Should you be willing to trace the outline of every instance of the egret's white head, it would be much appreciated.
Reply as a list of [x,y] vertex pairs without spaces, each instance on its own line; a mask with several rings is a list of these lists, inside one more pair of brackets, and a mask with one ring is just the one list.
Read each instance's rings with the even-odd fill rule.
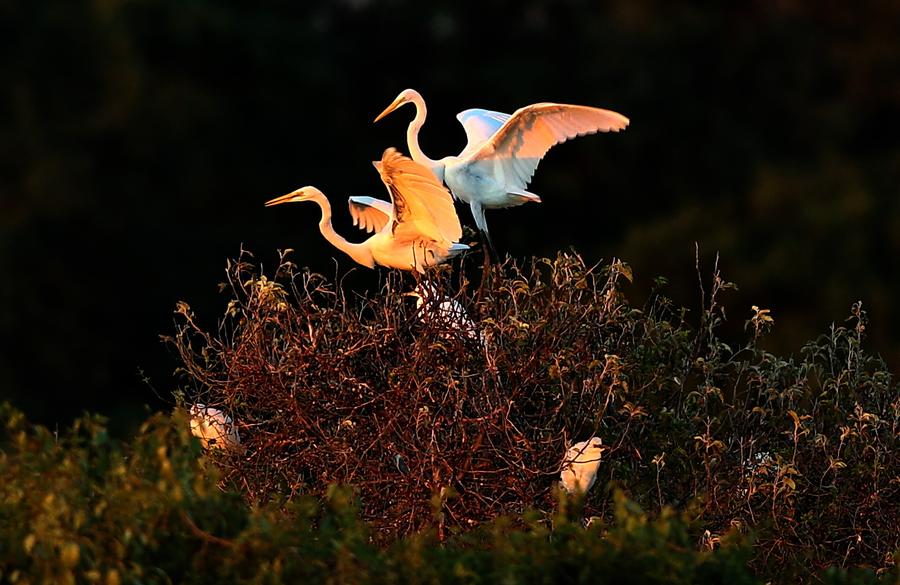
[[596,458],[609,449],[604,446],[600,437],[595,436],[585,441],[576,443],[566,451],[566,461],[588,461]]
[[402,296],[407,297],[411,297],[416,299],[419,305],[421,304],[423,297],[418,290],[414,290],[408,292],[402,293],[401,297]]
[[437,288],[432,283],[427,281],[423,281],[413,290],[402,294],[402,296],[406,296],[415,298],[417,308],[421,307],[426,301],[436,299],[438,296]]
[[267,207],[286,203],[307,201],[319,197],[325,197],[320,190],[311,186],[306,186],[287,194],[270,200],[265,203]]
[[415,89],[404,89],[384,111],[375,118],[374,122],[377,122],[401,106],[407,103],[412,103],[417,100],[421,102],[422,100],[421,96]]
[[595,436],[588,441],[587,449],[602,448],[602,438]]

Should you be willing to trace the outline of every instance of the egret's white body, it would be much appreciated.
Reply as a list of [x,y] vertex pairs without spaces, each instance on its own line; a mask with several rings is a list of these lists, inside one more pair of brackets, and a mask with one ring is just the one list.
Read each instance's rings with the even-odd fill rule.
[[457,118],[464,127],[467,137],[467,145],[459,155],[434,160],[425,155],[419,146],[418,135],[428,113],[422,96],[416,90],[408,89],[400,93],[394,101],[376,118],[376,122],[405,103],[413,103],[417,113],[407,129],[408,146],[413,159],[431,169],[440,180],[444,181],[457,199],[469,203],[476,224],[488,236],[488,229],[484,213],[488,209],[512,207],[529,202],[540,202],[540,197],[525,190],[540,161],[553,146],[574,137],[598,132],[619,131],[629,124],[628,118],[613,111],[584,106],[552,103],[537,103],[519,109],[511,115],[483,109],[471,109],[458,113]]
[[606,449],[602,445],[602,439],[596,436],[586,441],[576,443],[566,451],[561,474],[561,486],[570,494],[585,493],[594,485],[602,453]]
[[442,327],[457,330],[469,339],[483,341],[483,334],[469,317],[463,306],[455,299],[440,295],[436,289],[431,283],[423,282],[413,291],[404,294],[416,298],[416,306],[423,321],[436,324]]
[[331,206],[324,194],[318,188],[307,186],[267,202],[266,207],[291,202],[314,201],[321,207],[322,215],[319,225],[320,231],[328,241],[361,265],[372,268],[377,264],[386,267],[423,272],[426,267],[440,264],[469,248],[458,242],[463,233],[449,193],[428,169],[389,147],[384,153],[382,160],[373,162],[389,192],[392,203],[368,197],[350,197],[348,203],[355,225],[375,234],[362,243],[351,243],[335,232],[331,223]]
[[220,410],[197,402],[190,409],[190,426],[192,434],[200,439],[204,448],[211,449],[222,449],[238,451],[242,450],[237,427],[229,416]]

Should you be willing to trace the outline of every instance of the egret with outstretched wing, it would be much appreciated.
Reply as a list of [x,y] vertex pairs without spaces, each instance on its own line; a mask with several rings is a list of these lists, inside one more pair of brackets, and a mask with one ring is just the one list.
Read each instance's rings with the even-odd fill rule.
[[490,241],[485,215],[485,209],[513,207],[529,202],[540,202],[540,197],[526,189],[540,161],[553,146],[574,137],[598,132],[619,131],[629,124],[628,118],[613,111],[584,106],[550,103],[537,103],[519,109],[511,115],[482,109],[471,109],[458,113],[457,118],[464,127],[467,137],[467,147],[458,155],[434,160],[425,155],[419,146],[418,135],[427,115],[427,110],[422,96],[416,90],[406,89],[374,121],[379,120],[404,104],[413,103],[417,113],[407,129],[408,146],[413,159],[432,170],[439,179],[444,181],[456,198],[469,204],[476,224]]
[[266,206],[295,202],[312,201],[319,205],[322,213],[319,228],[326,240],[362,265],[373,269],[376,264],[386,267],[423,272],[426,267],[442,263],[469,248],[459,242],[462,232],[450,194],[428,169],[390,147],[385,151],[381,161],[373,162],[390,194],[391,203],[369,197],[350,197],[349,205],[354,224],[374,235],[361,243],[352,243],[336,233],[331,222],[332,211],[329,201],[318,188],[307,186],[267,202]]

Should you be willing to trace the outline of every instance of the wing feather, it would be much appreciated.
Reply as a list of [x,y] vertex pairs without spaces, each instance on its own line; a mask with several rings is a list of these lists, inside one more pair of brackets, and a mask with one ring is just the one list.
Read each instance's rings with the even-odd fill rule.
[[459,112],[456,117],[463,126],[467,137],[467,144],[460,157],[477,149],[494,135],[511,116],[508,114],[484,109],[474,108]]
[[619,131],[629,124],[628,118],[613,111],[584,106],[549,103],[537,103],[518,109],[500,128],[475,150],[467,154],[469,163],[479,163],[493,166],[510,188],[525,189],[530,181],[540,161],[551,147],[574,137],[598,132]]
[[388,148],[384,153],[382,160],[373,162],[390,193],[393,205],[392,222],[392,229],[396,235],[408,235],[412,237],[424,236],[448,244],[458,241],[462,235],[461,226],[449,192],[428,168],[399,153],[396,149]]
[[370,233],[376,232],[380,232],[385,225],[390,221],[392,214],[392,206],[389,202],[365,196],[353,196],[348,199],[349,210],[353,219],[353,224]]

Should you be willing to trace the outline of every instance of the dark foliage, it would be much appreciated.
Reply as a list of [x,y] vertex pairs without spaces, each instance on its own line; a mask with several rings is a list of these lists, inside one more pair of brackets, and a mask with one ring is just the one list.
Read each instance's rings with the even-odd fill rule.
[[248,507],[237,494],[217,490],[218,471],[201,454],[200,443],[189,434],[184,412],[148,419],[133,442],[124,445],[108,436],[103,419],[86,416],[59,436],[27,423],[21,414],[0,404],[0,471],[5,479],[0,485],[0,582],[33,584],[101,583],[105,585],[183,583],[623,583],[757,583],[746,567],[747,544],[737,535],[717,551],[696,551],[686,528],[686,517],[667,512],[652,520],[634,504],[617,494],[613,524],[584,529],[576,517],[561,512],[554,517],[552,527],[530,514],[515,522],[502,519],[441,544],[433,532],[421,532],[381,549],[371,542],[369,527],[360,520],[352,490],[331,486],[322,503],[303,495],[282,506]]
[[[348,195],[378,195],[383,189],[370,165],[389,145],[405,149],[406,109],[373,126],[371,121],[403,87],[417,87],[428,99],[429,119],[422,132],[422,146],[433,158],[460,152],[466,141],[454,114],[472,106],[508,112],[538,100],[580,103],[616,109],[632,118],[627,132],[574,140],[551,151],[530,187],[545,203],[496,213],[490,220],[497,245],[514,256],[548,255],[572,245],[591,261],[616,253],[642,274],[669,276],[669,294],[683,305],[693,297],[690,251],[694,241],[727,257],[729,276],[741,283],[739,305],[762,304],[779,314],[779,326],[767,342],[781,353],[795,352],[851,299],[862,299],[872,313],[871,342],[896,370],[900,365],[899,271],[893,269],[900,249],[900,1],[699,3],[658,0],[526,0],[520,3],[399,0],[314,0],[256,3],[233,0],[43,0],[0,2],[0,341],[0,399],[11,401],[41,423],[64,426],[84,409],[105,413],[118,436],[140,424],[143,404],[163,405],[137,373],[140,367],[164,396],[170,384],[171,362],[155,338],[168,328],[170,305],[186,296],[201,315],[218,310],[210,281],[220,277],[221,260],[241,243],[261,252],[291,245],[314,271],[331,274],[332,251],[314,228],[315,210],[268,210],[261,203],[307,183],[322,187],[335,204]],[[338,213],[337,229],[352,229],[346,215]]]

